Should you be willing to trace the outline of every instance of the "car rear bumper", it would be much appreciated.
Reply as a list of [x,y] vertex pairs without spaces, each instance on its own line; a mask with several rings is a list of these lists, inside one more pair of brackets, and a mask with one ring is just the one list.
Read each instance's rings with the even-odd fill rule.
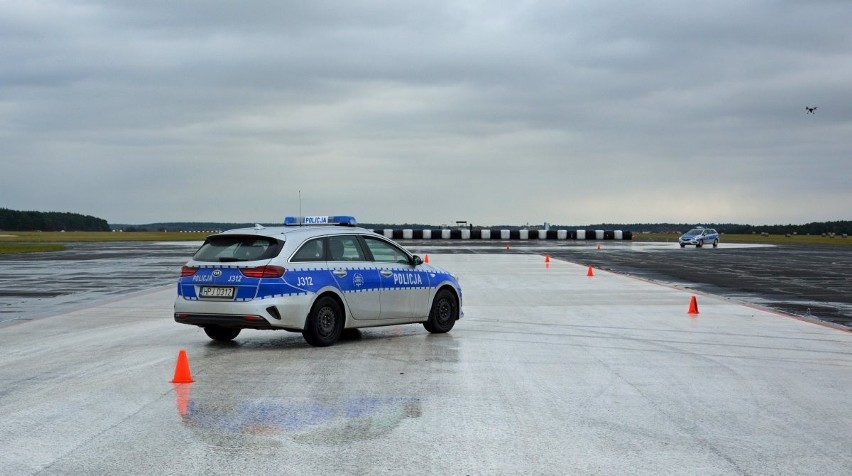
[[215,300],[187,299],[178,295],[174,304],[174,318],[176,322],[185,324],[201,326],[209,326],[214,325],[234,328],[302,330],[312,302],[312,296],[304,295],[261,299],[257,299],[250,301],[227,301]]

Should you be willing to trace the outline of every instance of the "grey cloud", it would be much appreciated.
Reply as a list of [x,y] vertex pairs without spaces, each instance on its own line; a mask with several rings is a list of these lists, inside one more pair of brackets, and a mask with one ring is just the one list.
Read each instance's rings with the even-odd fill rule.
[[[16,172],[0,178],[0,207],[83,211],[121,222],[176,220],[260,221],[283,215],[301,189],[320,211],[340,212],[340,203],[372,221],[442,221],[462,215],[477,223],[684,220],[713,214],[721,221],[773,222],[847,218],[849,167],[852,108],[847,99],[852,76],[848,22],[852,9],[846,2],[505,2],[121,2],[0,3],[0,62],[0,153]],[[714,204],[684,203],[678,197],[698,183],[715,190]],[[43,181],[52,193],[39,193],[21,184]],[[804,116],[804,105],[820,105],[817,115]],[[229,190],[264,192],[263,201],[254,194],[225,193]]]

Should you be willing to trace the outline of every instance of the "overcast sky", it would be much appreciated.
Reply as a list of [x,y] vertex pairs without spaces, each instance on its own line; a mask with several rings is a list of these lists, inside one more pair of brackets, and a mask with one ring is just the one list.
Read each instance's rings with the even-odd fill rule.
[[[94,215],[113,223],[139,224],[165,221],[272,222],[299,211],[299,189],[304,214],[352,214],[362,222],[443,224],[463,220],[482,225],[540,223],[573,224],[653,222],[784,224],[852,218],[852,0],[492,1],[105,1],[0,0],[0,207],[19,210],[64,211]],[[819,106],[815,114],[806,114],[805,106]]]

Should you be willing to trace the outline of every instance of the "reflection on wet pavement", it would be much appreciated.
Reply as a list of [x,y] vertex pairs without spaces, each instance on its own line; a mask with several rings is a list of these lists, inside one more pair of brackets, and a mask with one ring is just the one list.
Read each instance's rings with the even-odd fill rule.
[[422,415],[421,400],[414,397],[360,397],[320,400],[246,399],[229,402],[223,401],[195,401],[189,395],[189,384],[181,384],[179,389],[176,384],[178,412],[186,426],[196,431],[200,438],[215,446],[230,446],[234,444],[233,438],[258,438],[271,441],[281,438],[288,438],[301,443],[320,445],[332,445],[376,438],[389,433],[407,418],[418,418]]

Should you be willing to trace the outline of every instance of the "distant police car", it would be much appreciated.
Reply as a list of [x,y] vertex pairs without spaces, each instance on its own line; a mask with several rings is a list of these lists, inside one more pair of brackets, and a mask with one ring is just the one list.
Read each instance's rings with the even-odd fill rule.
[[718,246],[719,240],[719,233],[714,229],[700,227],[696,227],[679,237],[679,242],[681,249],[687,245],[694,245],[699,248],[706,244],[711,244],[714,248]]
[[300,332],[308,343],[315,346],[329,346],[336,342],[344,329],[420,322],[431,333],[447,333],[461,316],[462,292],[457,279],[445,270],[427,264],[392,241],[371,231],[355,227],[355,218],[349,216],[287,217],[283,227],[262,227],[231,230],[208,237],[189,262],[182,267],[174,308],[175,322],[203,327],[209,338],[220,341],[232,340],[244,329],[278,329]]

